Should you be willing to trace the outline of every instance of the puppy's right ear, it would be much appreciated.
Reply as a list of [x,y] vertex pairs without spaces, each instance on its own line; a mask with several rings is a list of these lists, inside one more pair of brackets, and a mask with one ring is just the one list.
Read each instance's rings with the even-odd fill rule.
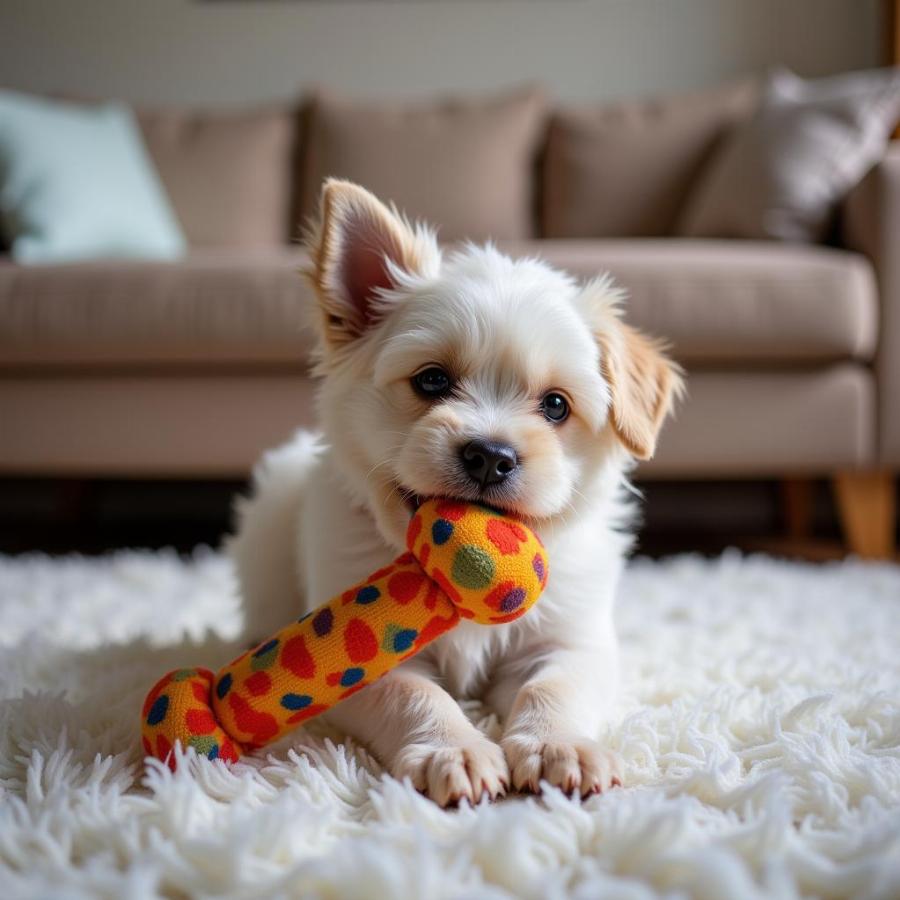
[[390,304],[389,292],[410,276],[435,276],[439,268],[441,256],[433,233],[423,227],[413,227],[394,209],[389,209],[367,190],[351,182],[329,179],[322,189],[319,227],[308,243],[312,265],[308,272],[317,293],[325,344],[333,348],[347,344],[359,337],[386,312]]

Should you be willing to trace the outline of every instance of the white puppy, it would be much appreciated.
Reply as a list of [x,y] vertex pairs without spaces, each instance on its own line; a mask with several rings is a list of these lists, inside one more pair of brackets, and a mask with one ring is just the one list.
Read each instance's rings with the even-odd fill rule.
[[[388,675],[329,712],[330,721],[368,746],[397,778],[407,776],[440,804],[501,794],[509,788],[537,791],[541,779],[586,796],[620,781],[617,758],[597,742],[617,691],[617,645],[612,616],[616,586],[629,543],[626,473],[635,457],[647,459],[681,381],[679,373],[655,343],[622,323],[616,306],[621,296],[606,277],[582,286],[537,259],[513,261],[491,247],[466,247],[444,259],[430,230],[412,225],[357,185],[332,180],[324,186],[319,230],[309,243],[317,305],[320,438],[306,433],[265,456],[255,472],[253,496],[238,505],[238,531],[230,543],[254,636],[263,637],[384,565],[402,550],[411,507],[424,495],[476,499],[523,517],[542,535],[551,563],[550,583],[536,608],[519,621],[489,628],[466,621]],[[480,696],[505,722],[499,746],[473,727],[455,700]]]

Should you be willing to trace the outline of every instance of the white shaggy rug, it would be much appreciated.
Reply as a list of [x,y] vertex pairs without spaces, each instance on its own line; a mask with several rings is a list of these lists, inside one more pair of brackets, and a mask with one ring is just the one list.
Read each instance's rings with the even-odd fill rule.
[[[900,897],[900,568],[852,563],[813,567],[729,554],[714,562],[691,557],[633,564],[621,591],[619,615],[626,685],[619,723],[608,739],[625,757],[627,786],[581,803],[550,789],[540,798],[518,798],[447,812],[385,775],[361,748],[306,731],[231,769],[201,758],[174,774],[156,763],[145,770],[138,748],[138,712],[145,689],[161,672],[180,663],[224,663],[239,620],[227,564],[210,551],[183,562],[173,555],[131,552],[99,560],[0,559],[0,897],[157,897],[562,898],[728,897]],[[205,639],[202,649],[182,642]]]

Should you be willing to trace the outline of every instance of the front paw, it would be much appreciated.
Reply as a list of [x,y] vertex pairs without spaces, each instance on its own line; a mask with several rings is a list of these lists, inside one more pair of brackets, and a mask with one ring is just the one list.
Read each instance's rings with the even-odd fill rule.
[[493,799],[504,794],[509,786],[509,773],[503,752],[500,747],[486,738],[478,738],[458,744],[418,743],[409,745],[400,751],[390,767],[391,774],[398,779],[409,777],[413,785],[443,807],[455,805],[464,799],[476,804],[483,796]]
[[528,734],[507,734],[501,742],[511,774],[512,784],[517,791],[539,792],[540,780],[545,780],[568,794],[577,792],[582,798],[622,784],[622,765],[620,755],[587,738],[542,740]]

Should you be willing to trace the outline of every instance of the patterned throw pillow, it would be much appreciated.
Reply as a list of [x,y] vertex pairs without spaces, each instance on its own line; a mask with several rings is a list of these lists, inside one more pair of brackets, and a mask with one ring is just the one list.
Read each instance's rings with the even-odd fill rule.
[[772,74],[759,109],[744,125],[738,126],[709,165],[688,202],[677,231],[683,236],[770,239],[813,242],[826,237],[840,201],[883,155],[889,137],[900,117],[900,68],[857,72],[807,82],[784,70]]

